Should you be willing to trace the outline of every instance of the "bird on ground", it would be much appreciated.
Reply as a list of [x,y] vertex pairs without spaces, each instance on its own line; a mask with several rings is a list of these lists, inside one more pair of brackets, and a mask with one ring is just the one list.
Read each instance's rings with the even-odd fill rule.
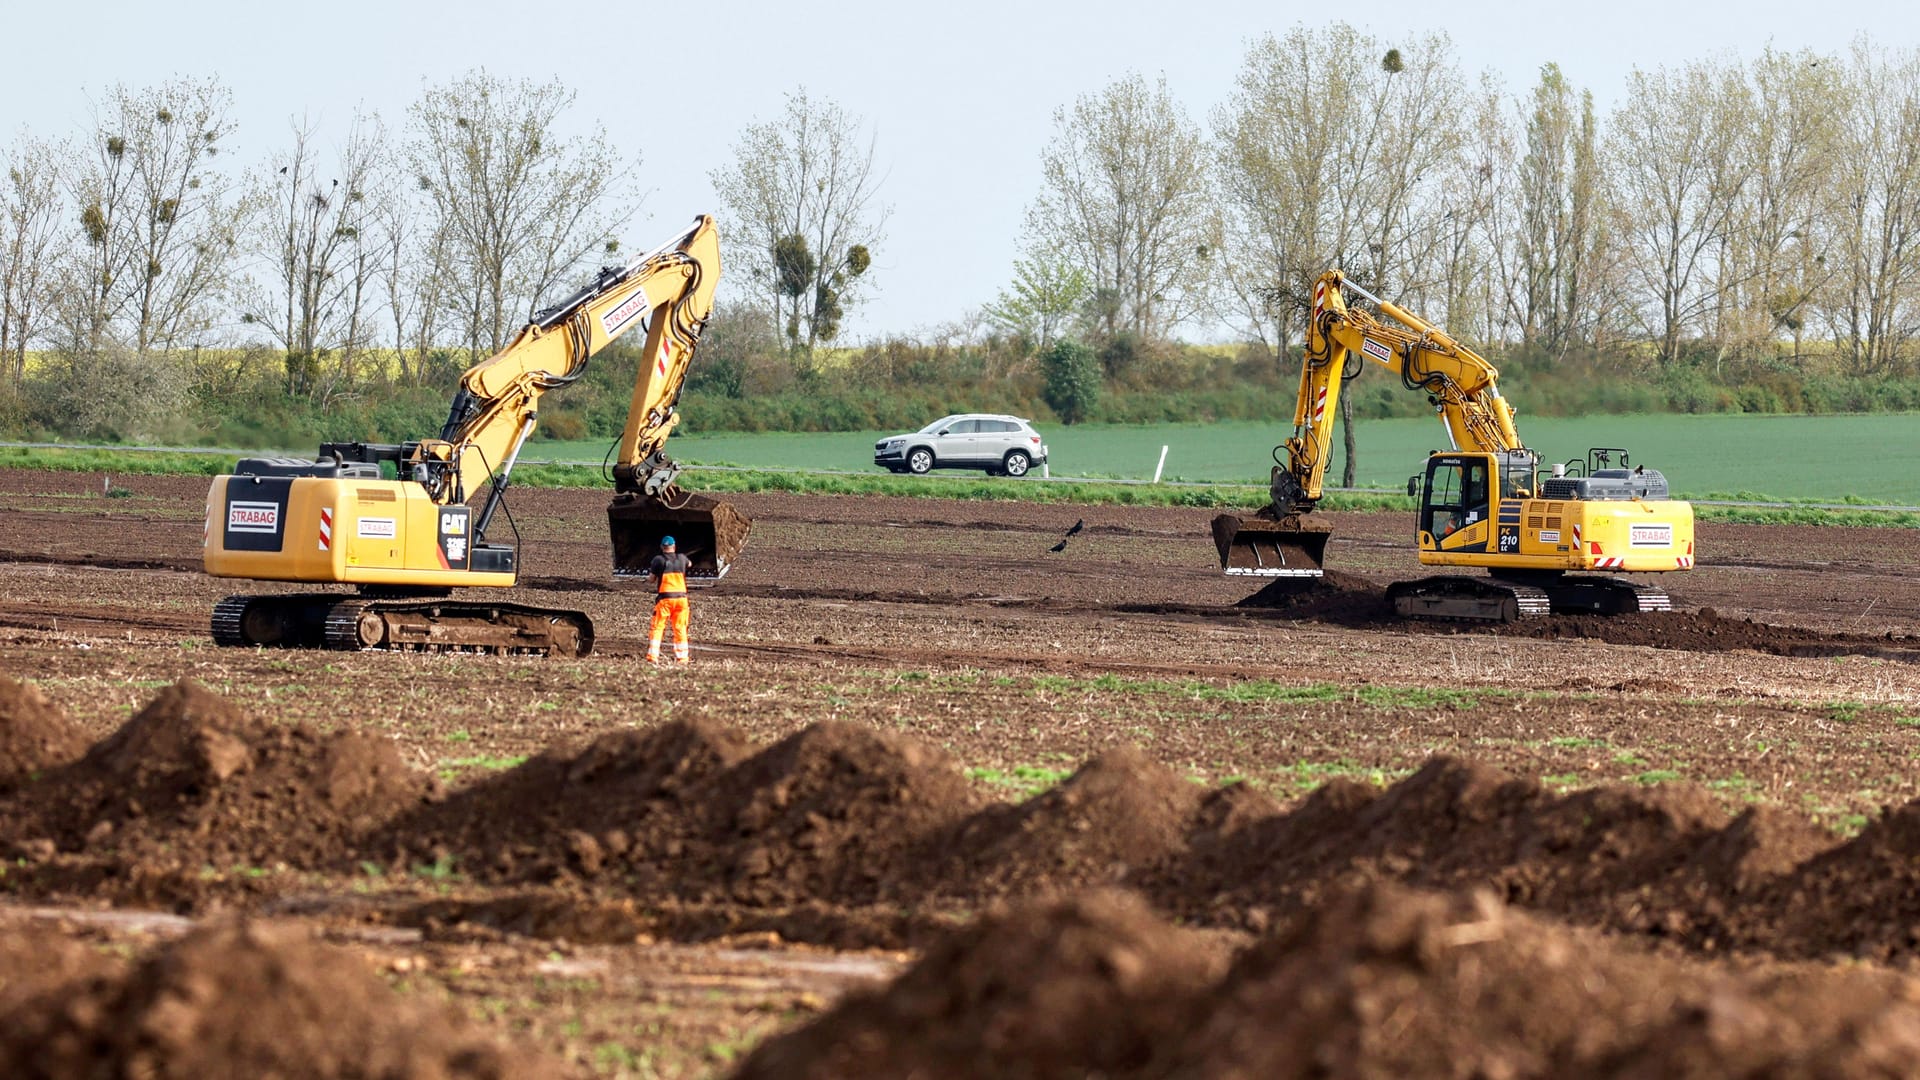
[[1067,539],[1082,531],[1084,527],[1084,519],[1076,521],[1066,532],[1060,541],[1049,549],[1050,552],[1057,553],[1063,552],[1067,545]]

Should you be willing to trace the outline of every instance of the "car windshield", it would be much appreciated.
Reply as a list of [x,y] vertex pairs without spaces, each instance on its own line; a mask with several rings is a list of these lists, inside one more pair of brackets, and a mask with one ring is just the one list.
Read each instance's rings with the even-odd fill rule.
[[949,415],[933,422],[922,428],[919,433],[926,434],[934,433],[958,419],[958,415]]

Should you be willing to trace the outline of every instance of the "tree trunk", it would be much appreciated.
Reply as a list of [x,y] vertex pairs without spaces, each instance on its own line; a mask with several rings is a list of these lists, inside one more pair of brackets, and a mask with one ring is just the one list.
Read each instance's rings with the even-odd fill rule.
[[1344,452],[1344,461],[1340,486],[1349,488],[1357,486],[1356,445],[1352,399],[1348,393],[1342,393],[1340,401],[1340,410]]

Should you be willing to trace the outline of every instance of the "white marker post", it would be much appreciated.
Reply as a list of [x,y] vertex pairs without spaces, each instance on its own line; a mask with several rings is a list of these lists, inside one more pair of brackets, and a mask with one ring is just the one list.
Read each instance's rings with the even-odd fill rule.
[[1156,484],[1160,482],[1169,447],[1167,445],[1163,445],[1159,459],[1152,482]]

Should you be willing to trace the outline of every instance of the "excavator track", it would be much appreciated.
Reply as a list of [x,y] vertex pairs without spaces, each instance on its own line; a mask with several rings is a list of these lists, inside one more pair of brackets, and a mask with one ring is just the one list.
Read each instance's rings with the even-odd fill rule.
[[1409,618],[1495,622],[1509,622],[1556,613],[1613,615],[1672,611],[1671,599],[1662,588],[1609,577],[1566,576],[1525,583],[1494,576],[1443,575],[1389,584],[1387,594],[1398,615]]
[[331,649],[353,651],[368,650],[582,656],[592,652],[593,625],[584,613],[507,603],[478,603],[434,598],[426,600],[355,599],[338,602],[329,609],[326,620],[326,646]]
[[1552,609],[1552,598],[1546,590],[1535,586],[1487,578],[1456,575],[1444,575],[1415,580],[1394,582],[1388,586],[1387,595],[1399,616],[1410,618],[1494,622],[1512,622],[1522,618],[1548,615]]
[[231,596],[216,606],[212,620],[213,638],[221,646],[318,647],[343,651],[400,651],[582,656],[591,653],[594,635],[591,621],[584,613],[507,603],[456,602],[444,599],[344,598],[335,593],[286,596]]

